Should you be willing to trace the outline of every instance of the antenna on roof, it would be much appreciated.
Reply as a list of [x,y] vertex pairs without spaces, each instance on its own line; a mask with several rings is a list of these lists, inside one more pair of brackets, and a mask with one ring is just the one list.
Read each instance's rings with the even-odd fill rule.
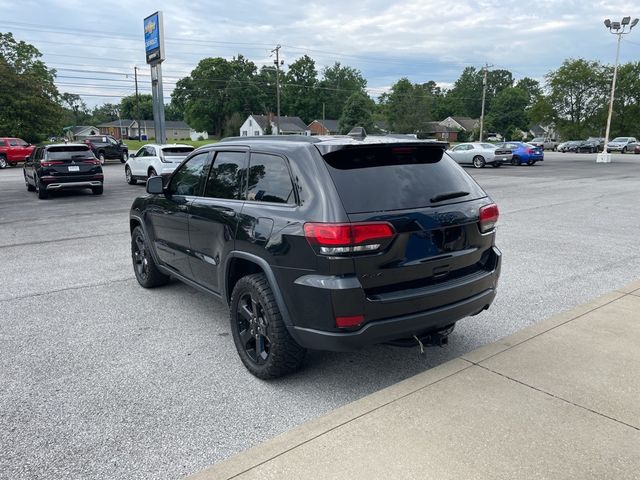
[[362,127],[356,126],[351,129],[351,130],[347,135],[352,138],[358,140],[363,140],[367,135],[366,130]]

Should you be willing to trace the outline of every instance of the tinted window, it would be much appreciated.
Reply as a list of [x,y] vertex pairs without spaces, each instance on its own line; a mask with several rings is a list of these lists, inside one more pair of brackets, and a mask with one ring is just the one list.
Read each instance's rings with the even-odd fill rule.
[[278,156],[258,153],[252,153],[250,162],[248,194],[247,199],[251,201],[259,201],[277,203],[295,203],[294,191],[288,167],[284,159]]
[[16,139],[9,139],[9,145],[12,146],[18,146],[18,140]]
[[[348,213],[397,210],[431,206],[430,199],[436,195],[453,192],[464,191],[471,193],[463,198],[469,200],[484,197],[484,193],[470,176],[463,171],[456,163],[439,148],[431,146],[397,146],[386,145],[345,148],[324,155],[329,171],[345,208]],[[458,199],[451,201],[462,201]]]
[[71,146],[65,146],[51,147],[47,149],[47,158],[50,160],[77,159],[91,159],[95,158],[91,150],[85,146],[78,146],[75,145]]
[[194,147],[166,147],[162,149],[163,156],[167,157],[176,156],[180,157],[184,157],[194,150]]
[[199,195],[201,192],[201,187],[204,169],[207,163],[208,152],[204,152],[191,158],[187,163],[183,164],[179,170],[173,175],[169,191],[174,194],[188,196],[193,195]]
[[243,152],[218,152],[216,156],[212,167],[209,176],[205,190],[205,197],[228,199],[243,199],[244,187],[243,179],[246,168],[246,154]]

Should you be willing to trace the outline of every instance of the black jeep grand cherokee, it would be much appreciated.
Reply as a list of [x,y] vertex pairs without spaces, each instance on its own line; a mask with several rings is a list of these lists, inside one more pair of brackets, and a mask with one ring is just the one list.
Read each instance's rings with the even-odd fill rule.
[[307,349],[344,351],[375,343],[448,334],[456,321],[487,309],[495,298],[502,253],[494,246],[498,208],[474,180],[445,154],[446,143],[371,137],[360,140],[344,137],[276,137],[233,138],[195,150],[164,184],[160,176],[148,179],[146,196],[134,200],[130,216],[133,264],[138,283],[147,288],[165,284],[171,276],[223,299],[229,304],[232,336],[244,365],[258,378],[276,378],[300,367]]

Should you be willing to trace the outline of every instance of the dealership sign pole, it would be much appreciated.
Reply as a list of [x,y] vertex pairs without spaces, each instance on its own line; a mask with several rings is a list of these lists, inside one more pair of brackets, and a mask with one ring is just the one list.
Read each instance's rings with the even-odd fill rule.
[[[151,70],[154,125],[156,142],[162,144],[166,143],[165,115],[164,108],[162,73],[161,64],[165,59],[163,20],[162,12],[158,11],[149,16],[144,19],[144,30],[146,61],[150,66]],[[141,132],[139,124],[138,132]]]

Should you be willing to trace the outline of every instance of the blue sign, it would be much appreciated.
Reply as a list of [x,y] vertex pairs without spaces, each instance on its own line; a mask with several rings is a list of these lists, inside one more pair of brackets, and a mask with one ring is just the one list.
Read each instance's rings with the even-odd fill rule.
[[161,12],[157,12],[144,19],[144,27],[145,49],[147,63],[158,63],[164,61],[162,14]]

